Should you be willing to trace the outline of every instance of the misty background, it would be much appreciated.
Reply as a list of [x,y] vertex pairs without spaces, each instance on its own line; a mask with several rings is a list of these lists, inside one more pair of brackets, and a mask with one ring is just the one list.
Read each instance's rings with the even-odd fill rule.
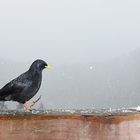
[[140,105],[140,73],[139,75],[140,67],[140,8],[140,2],[137,0],[132,1],[128,0],[120,0],[116,1],[106,0],[107,1],[101,0],[96,1],[90,0],[70,0],[72,1],[56,0],[49,1],[43,0],[26,0],[22,1],[14,0],[7,0],[3,1],[0,1],[0,80],[0,87],[2,87],[11,80],[27,70],[32,62],[37,59],[40,58],[53,65],[52,70],[43,72],[43,80],[41,88],[35,98],[42,94],[42,98],[38,106],[42,106],[49,109],[56,108],[72,108],[76,109],[83,108],[91,108],[95,107],[100,108],[110,108],[127,107]]

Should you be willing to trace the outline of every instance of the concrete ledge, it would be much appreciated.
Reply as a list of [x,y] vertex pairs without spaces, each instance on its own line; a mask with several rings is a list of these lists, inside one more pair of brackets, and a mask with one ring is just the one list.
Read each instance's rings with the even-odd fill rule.
[[87,113],[90,111],[84,110],[78,112],[78,110],[74,112],[74,110],[60,110],[58,111],[48,110],[46,111],[35,111],[31,113],[22,112],[14,111],[9,111],[1,112],[0,119],[0,140],[139,140],[140,136],[140,116],[139,112],[128,112],[123,114],[123,112],[119,114],[115,113],[109,114],[107,112],[97,113],[94,109],[92,113]]

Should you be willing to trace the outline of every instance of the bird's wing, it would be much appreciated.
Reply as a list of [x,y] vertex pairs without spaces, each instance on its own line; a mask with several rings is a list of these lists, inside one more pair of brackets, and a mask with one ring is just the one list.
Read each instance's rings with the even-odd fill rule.
[[1,89],[0,90],[0,96],[7,96],[15,93],[22,92],[22,91],[25,87],[25,85],[23,83],[19,82],[17,82],[13,80],[14,81],[12,81],[7,84]]

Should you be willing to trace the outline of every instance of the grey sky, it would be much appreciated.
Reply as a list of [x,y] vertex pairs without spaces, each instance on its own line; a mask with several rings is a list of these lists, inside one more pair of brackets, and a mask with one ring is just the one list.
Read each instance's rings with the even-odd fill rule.
[[[37,95],[43,95],[43,103],[48,108],[80,108],[84,107],[86,108],[94,106],[95,107],[110,107],[131,106],[139,104],[140,83],[139,70],[140,72],[139,61],[139,56],[140,40],[140,1],[136,0],[66,0],[0,0],[0,61],[1,57],[7,60],[6,63],[0,62],[1,67],[0,71],[1,75],[1,79],[0,83],[1,87],[10,80],[27,70],[34,59],[41,58],[53,65],[52,71],[43,73],[43,79],[42,86]],[[103,63],[92,63],[95,62],[102,61],[122,56],[124,57],[110,61],[106,61]],[[71,63],[78,63],[77,65],[62,66],[58,67],[55,65],[60,64],[69,64]],[[13,62],[10,66],[8,63],[11,60],[22,62],[29,62],[22,64]],[[128,53],[136,49],[135,53],[131,53],[125,57]],[[89,63],[80,65],[79,63]]]
[[115,1],[109,0],[73,0],[69,1],[65,0],[26,0],[22,1],[16,0],[5,0],[0,2],[0,56],[7,58],[13,59],[19,61],[29,61],[33,59],[39,58],[48,59],[53,63],[62,63],[87,62],[98,61],[119,56],[125,54],[134,49],[140,46],[140,7],[140,2],[137,0],[119,0]]

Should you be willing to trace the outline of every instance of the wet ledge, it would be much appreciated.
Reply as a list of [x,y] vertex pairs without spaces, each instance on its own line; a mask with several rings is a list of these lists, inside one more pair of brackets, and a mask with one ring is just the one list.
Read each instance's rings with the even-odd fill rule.
[[132,109],[123,109],[113,110],[109,109],[109,110],[105,109],[79,110],[48,110],[42,111],[38,110],[34,110],[31,112],[17,111],[13,110],[9,111],[0,111],[0,139],[5,140],[18,140],[20,135],[20,140],[30,139],[31,140],[95,140],[93,139],[100,140],[132,140],[130,139],[137,140],[140,138],[140,114],[137,110],[130,108]]
[[14,119],[15,118],[45,118],[47,119],[52,118],[50,119],[57,118],[81,118],[79,117],[88,118],[95,118],[104,119],[119,118],[123,118],[127,120],[128,118],[132,119],[139,118],[140,116],[140,112],[133,108],[129,109],[90,109],[72,110],[64,109],[46,110],[33,110],[30,112],[26,112],[22,110],[1,110],[0,113],[0,118],[6,118],[8,119],[9,117]]

